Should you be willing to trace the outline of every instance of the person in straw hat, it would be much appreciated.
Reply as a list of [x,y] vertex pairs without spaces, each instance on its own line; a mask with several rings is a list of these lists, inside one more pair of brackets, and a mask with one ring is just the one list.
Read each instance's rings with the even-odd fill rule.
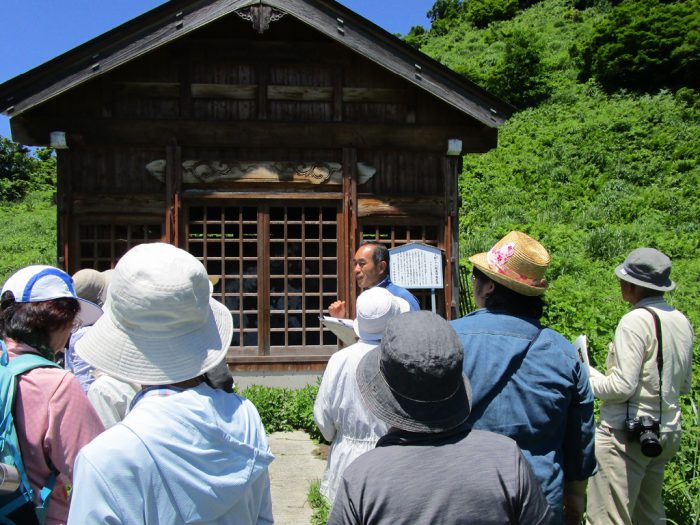
[[462,370],[464,352],[458,337],[447,321],[432,312],[421,311],[402,314],[389,320],[380,345],[365,354],[357,369],[357,382],[362,398],[369,409],[391,427],[373,449],[357,458],[344,472],[328,522],[332,525],[364,524],[369,525],[495,524],[516,523],[534,525],[550,523],[552,515],[537,481],[515,442],[507,437],[472,429],[468,423],[471,392],[470,384]]
[[144,387],[135,398],[125,419],[106,431],[81,451],[76,462],[73,494],[68,523],[76,525],[104,523],[234,524],[273,523],[268,468],[273,459],[260,418],[254,406],[245,398],[209,387],[203,375],[225,358],[234,327],[228,308],[212,298],[206,271],[202,263],[185,251],[164,243],[142,244],[129,250],[116,265],[109,289],[104,314],[76,345],[77,354],[93,366],[120,380],[138,384]]
[[[591,481],[587,506],[587,522],[593,525],[614,523],[657,524],[666,522],[662,493],[665,465],[679,451],[681,434],[681,413],[678,396],[691,392],[694,331],[687,317],[664,301],[664,294],[677,286],[670,278],[672,264],[669,257],[654,248],[637,248],[615,270],[622,298],[633,307],[619,322],[608,353],[606,375],[591,367],[591,384],[594,395],[602,400],[599,422],[596,432],[596,456],[600,469]],[[631,435],[625,431],[631,425],[634,430]]]
[[553,523],[579,524],[584,508],[584,499],[587,480],[595,471],[593,397],[589,383],[588,372],[574,348],[562,335],[541,325],[544,303],[542,297],[547,288],[545,273],[550,261],[549,253],[539,242],[522,232],[512,231],[496,243],[488,252],[475,254],[469,259],[473,266],[473,297],[479,309],[451,323],[465,348],[464,371],[471,380],[473,388],[473,409],[469,420],[475,429],[484,429],[509,436],[517,442],[533,469],[556,516]]
[[354,322],[354,328],[359,340],[355,343],[333,354],[326,366],[314,405],[314,417],[319,429],[327,441],[332,442],[325,471],[321,483],[320,492],[333,502],[340,478],[346,467],[356,458],[374,447],[377,441],[388,429],[385,422],[373,415],[363,404],[356,384],[355,373],[358,364],[364,355],[379,344],[388,321],[399,314],[409,311],[410,305],[403,299],[395,296],[385,288],[373,287],[361,293],[356,300],[357,316]]
[[[71,373],[51,365],[56,354],[63,351],[72,331],[82,324],[92,324],[102,313],[100,307],[77,297],[70,275],[57,268],[43,265],[33,265],[17,270],[4,284],[0,298],[0,325],[2,332],[2,365],[26,355],[39,355],[47,360],[45,367],[36,368],[19,376],[13,412],[18,441],[29,482],[34,492],[34,503],[42,508],[46,525],[64,524],[68,514],[69,487],[74,475],[74,463],[79,450],[105,429],[82,390],[78,381]],[[1,516],[23,524],[39,523],[33,505],[26,505],[14,512],[3,507]],[[48,496],[42,490],[43,486],[54,491]]]

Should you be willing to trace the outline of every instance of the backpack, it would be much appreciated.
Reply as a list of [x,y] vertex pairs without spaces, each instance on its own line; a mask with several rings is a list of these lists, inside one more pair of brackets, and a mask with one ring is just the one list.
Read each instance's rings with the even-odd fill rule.
[[26,471],[24,467],[14,422],[14,400],[19,376],[35,368],[42,367],[60,367],[55,363],[38,355],[28,354],[18,356],[10,361],[4,342],[0,340],[2,351],[0,358],[0,400],[2,404],[2,410],[0,424],[0,462],[6,466],[13,467],[19,473],[19,488],[9,493],[3,489],[6,479],[0,479],[0,524],[6,524],[43,523],[43,516],[59,472],[50,463],[51,473],[41,492],[42,505],[37,508],[33,502],[34,492],[30,485]]

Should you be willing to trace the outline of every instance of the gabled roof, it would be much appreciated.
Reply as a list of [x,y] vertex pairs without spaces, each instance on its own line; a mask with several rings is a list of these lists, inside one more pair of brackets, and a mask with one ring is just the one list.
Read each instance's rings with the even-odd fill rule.
[[333,0],[172,0],[43,64],[0,85],[0,112],[11,117],[18,115],[79,85],[156,49],[233,12],[256,5],[266,5],[293,17],[333,40],[420,88],[485,125],[493,128],[501,125],[512,112],[513,107],[412,47],[388,32]]

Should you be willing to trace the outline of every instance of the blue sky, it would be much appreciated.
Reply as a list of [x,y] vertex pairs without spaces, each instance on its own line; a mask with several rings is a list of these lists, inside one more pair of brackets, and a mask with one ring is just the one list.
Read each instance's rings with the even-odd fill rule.
[[[0,23],[0,84],[45,62],[159,5],[167,3],[163,0],[0,0],[2,12]],[[392,33],[406,34],[413,25],[430,26],[425,14],[432,6],[435,0],[341,0],[339,2]],[[9,119],[0,115],[0,135],[10,138]]]

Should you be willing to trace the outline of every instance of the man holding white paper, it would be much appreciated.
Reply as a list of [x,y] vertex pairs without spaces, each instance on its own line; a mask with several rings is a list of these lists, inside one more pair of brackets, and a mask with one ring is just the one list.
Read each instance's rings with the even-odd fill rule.
[[[420,310],[420,306],[415,296],[406,289],[393,283],[389,275],[389,263],[390,257],[388,249],[383,244],[373,241],[363,241],[355,254],[351,263],[356,282],[362,291],[376,286],[387,289],[391,294],[408,302],[411,311]],[[347,314],[345,301],[337,300],[330,305],[328,309],[330,315],[337,318],[345,318]]]

